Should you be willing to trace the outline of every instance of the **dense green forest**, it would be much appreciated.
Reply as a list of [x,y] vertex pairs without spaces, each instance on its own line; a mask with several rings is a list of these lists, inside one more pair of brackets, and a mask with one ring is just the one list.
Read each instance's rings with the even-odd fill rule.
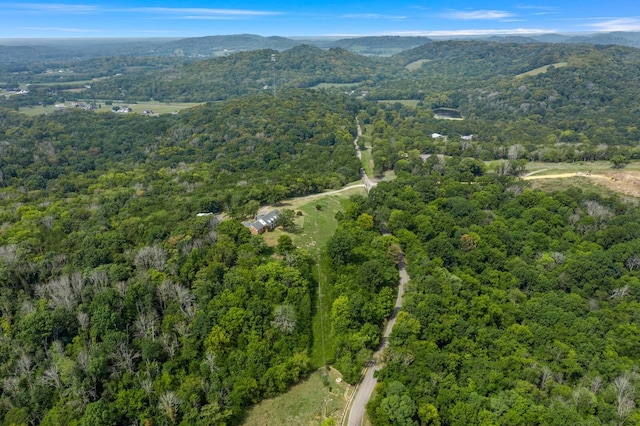
[[[385,222],[399,240],[408,259],[411,285],[390,340],[392,346],[385,356],[386,366],[379,374],[382,384],[368,408],[373,424],[481,424],[485,425],[530,424],[635,424],[639,421],[636,403],[638,348],[638,292],[640,288],[637,267],[640,218],[636,203],[571,189],[549,194],[531,190],[509,177],[477,176],[473,186],[459,180],[452,160],[444,171],[432,169],[430,174],[406,175],[392,183],[381,183],[372,191],[366,203],[359,203],[361,215],[372,214],[378,224]],[[348,217],[345,226],[355,221]]]
[[197,108],[179,116],[143,117],[72,111],[30,118],[6,110],[0,116],[2,189],[0,246],[1,374],[3,383],[0,404],[6,424],[128,424],[138,422],[197,424],[238,423],[245,406],[283,391],[309,371],[311,305],[315,287],[310,257],[289,244],[275,251],[233,219],[220,223],[216,216],[195,217],[197,212],[225,213],[241,218],[255,214],[260,204],[341,186],[358,178],[359,165],[353,154],[353,122],[358,106],[345,97],[335,98],[321,93],[293,91],[275,98],[260,96]]
[[[68,68],[74,72],[48,73],[43,70],[27,79],[32,83],[27,94],[0,97],[0,105],[11,108],[43,104],[48,105],[73,100],[104,102],[108,100],[143,101],[215,101],[271,91],[275,75],[277,88],[307,88],[323,83],[328,91],[356,96],[365,90],[368,99],[416,100],[427,109],[442,107],[457,108],[465,119],[464,126],[428,123],[430,130],[455,138],[459,134],[443,133],[454,127],[475,135],[483,143],[517,145],[518,157],[545,161],[590,160],[602,157],[603,146],[617,145],[626,146],[621,154],[633,157],[632,149],[640,136],[635,118],[640,108],[637,70],[640,64],[639,50],[627,47],[577,44],[517,43],[466,41],[430,42],[388,58],[374,58],[357,55],[339,48],[324,50],[310,46],[298,46],[280,53],[273,50],[246,51],[224,57],[199,61],[172,58],[134,57],[90,59]],[[24,74],[17,72],[0,73],[0,80],[12,87],[24,82]],[[101,78],[90,83],[89,89],[83,88],[90,77]],[[527,73],[547,66],[546,72]],[[277,57],[275,64],[270,59],[275,52]]]
[[[404,40],[405,47],[424,41],[423,45],[389,57],[366,57],[344,49],[399,49],[399,41],[391,38],[377,42],[360,38],[326,50],[305,44],[285,50],[253,50],[206,60],[141,53],[141,44],[126,55],[53,62],[53,58],[1,69],[0,79],[8,89],[32,79],[27,94],[0,94],[0,412],[5,424],[97,425],[142,424],[241,424],[247,406],[285,391],[315,369],[310,356],[314,340],[311,317],[317,310],[318,260],[283,237],[272,247],[240,225],[262,206],[341,187],[360,178],[361,163],[355,155],[356,117],[364,130],[359,146],[372,158],[374,176],[394,175],[335,215],[340,224],[320,256],[330,301],[331,362],[349,383],[355,383],[380,342],[381,331],[396,299],[398,253],[404,252],[412,279],[379,376],[381,384],[368,409],[372,424],[632,424],[640,422],[636,408],[639,316],[640,216],[636,201],[573,188],[551,193],[533,191],[520,178],[528,161],[569,162],[608,160],[619,167],[640,156],[638,123],[640,51],[631,47],[541,43],[535,40],[457,41]],[[22,107],[77,99],[101,102],[114,99],[208,102],[180,113],[149,116],[69,109],[33,116],[22,115]],[[169,41],[153,49],[199,49],[211,40]],[[436,107],[456,108],[464,119],[442,121],[432,113]],[[414,100],[417,106],[377,100]],[[248,36],[244,42],[265,42]],[[274,73],[278,92],[272,94]]]

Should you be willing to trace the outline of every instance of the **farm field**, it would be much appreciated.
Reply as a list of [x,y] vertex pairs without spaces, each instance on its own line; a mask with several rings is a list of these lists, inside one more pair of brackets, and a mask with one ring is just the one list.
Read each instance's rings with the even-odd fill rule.
[[420,100],[414,100],[379,100],[380,103],[384,103],[389,104],[399,103],[405,106],[414,107],[415,107],[419,104]]
[[[112,105],[107,105],[102,101],[95,101],[102,107],[95,111],[102,112],[111,112],[114,106],[122,107],[127,106],[132,109],[131,113],[138,114],[143,114],[143,110],[152,110],[156,114],[173,113],[200,105],[202,103],[178,103],[144,102],[130,103],[117,101],[113,101]],[[51,106],[31,106],[20,108],[20,112],[32,116],[56,112],[54,111],[60,110]],[[67,102],[65,105],[69,108],[73,108],[71,102]]]

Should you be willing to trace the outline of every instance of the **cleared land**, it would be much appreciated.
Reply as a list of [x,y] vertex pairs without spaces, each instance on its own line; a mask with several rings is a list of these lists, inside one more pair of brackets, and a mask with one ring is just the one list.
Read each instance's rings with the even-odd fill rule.
[[[130,103],[118,101],[113,101],[112,105],[107,105],[102,101],[95,101],[102,107],[94,111],[101,112],[112,112],[112,107],[116,106],[121,107],[127,106],[132,109],[131,113],[138,114],[143,114],[143,110],[151,110],[156,114],[160,114],[177,112],[200,105],[202,103],[172,103],[150,102],[144,102]],[[48,113],[52,113],[60,109],[52,106],[31,106],[26,107],[20,108],[20,112],[29,115],[39,115]],[[66,105],[68,109],[74,109],[71,102],[67,102]]]
[[420,68],[423,64],[432,61],[428,59],[419,59],[421,60],[417,60],[406,65],[405,68],[410,71],[414,71]]
[[315,89],[322,88],[346,88],[355,87],[363,83],[364,82],[355,82],[353,83],[320,83],[316,85],[311,87],[311,88]]
[[363,133],[360,137],[360,142],[361,140],[364,146],[364,149],[361,149],[361,157],[362,165],[366,172],[368,176],[374,176],[373,172],[374,164],[372,152],[372,145],[371,136],[373,133],[373,125],[369,124],[365,125],[362,125]]
[[433,110],[434,118],[438,119],[451,120],[463,120],[464,118],[457,109],[449,108],[438,108]]
[[379,100],[380,103],[385,103],[390,104],[399,103],[405,106],[414,107],[416,107],[420,101],[421,100]]
[[539,74],[546,73],[551,66],[558,68],[566,67],[567,66],[567,62],[557,62],[559,63],[550,64],[545,66],[539,67],[529,71],[516,75],[517,78],[527,76],[534,76]]
[[613,169],[611,163],[606,161],[585,163],[580,162],[572,163],[547,163],[533,162],[527,164],[527,174],[523,179],[531,181],[534,188],[550,191],[567,189],[568,182],[572,186],[586,190],[596,191],[604,194],[611,191],[631,197],[640,197],[640,162],[629,163],[624,169]]
[[[92,83],[104,80],[111,78],[112,77],[98,77],[94,78],[81,80],[65,81],[56,81],[30,84],[30,86],[71,86],[75,85],[80,86],[77,88],[87,89],[84,86]],[[60,75],[69,75],[68,73],[64,73]]]
[[591,171],[592,173],[597,171],[598,173],[607,172],[613,172],[621,170],[628,171],[640,171],[640,161],[632,162],[625,166],[624,169],[614,169],[610,161],[594,161],[592,162],[528,162],[526,165],[527,174],[547,174],[587,172]]
[[331,369],[324,381],[320,371],[315,372],[306,380],[292,387],[287,393],[274,398],[263,401],[250,410],[243,424],[251,426],[267,426],[276,425],[299,426],[316,426],[320,424],[327,418],[340,419],[346,400],[350,386],[344,382],[339,383],[335,380],[341,376],[336,370]]

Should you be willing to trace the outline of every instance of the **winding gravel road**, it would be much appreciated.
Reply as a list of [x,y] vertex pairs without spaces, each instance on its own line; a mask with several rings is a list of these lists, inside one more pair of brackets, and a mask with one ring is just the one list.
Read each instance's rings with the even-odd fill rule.
[[400,254],[400,261],[398,265],[400,278],[395,307],[393,312],[386,325],[380,345],[374,355],[373,359],[367,367],[364,377],[355,392],[355,397],[352,399],[350,412],[348,418],[348,426],[361,426],[363,421],[366,405],[370,398],[377,381],[373,373],[383,367],[379,363],[379,359],[383,351],[388,345],[388,339],[395,324],[396,317],[402,306],[402,301],[405,285],[410,278],[406,271],[406,263],[404,257]]

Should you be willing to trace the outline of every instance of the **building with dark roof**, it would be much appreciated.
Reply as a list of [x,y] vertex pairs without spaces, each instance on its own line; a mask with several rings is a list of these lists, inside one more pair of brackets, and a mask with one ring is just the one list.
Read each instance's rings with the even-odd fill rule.
[[264,215],[256,216],[256,220],[252,222],[243,222],[244,225],[249,228],[252,234],[257,235],[264,233],[268,230],[272,230],[276,227],[276,223],[278,219],[280,214],[279,210],[274,210]]

